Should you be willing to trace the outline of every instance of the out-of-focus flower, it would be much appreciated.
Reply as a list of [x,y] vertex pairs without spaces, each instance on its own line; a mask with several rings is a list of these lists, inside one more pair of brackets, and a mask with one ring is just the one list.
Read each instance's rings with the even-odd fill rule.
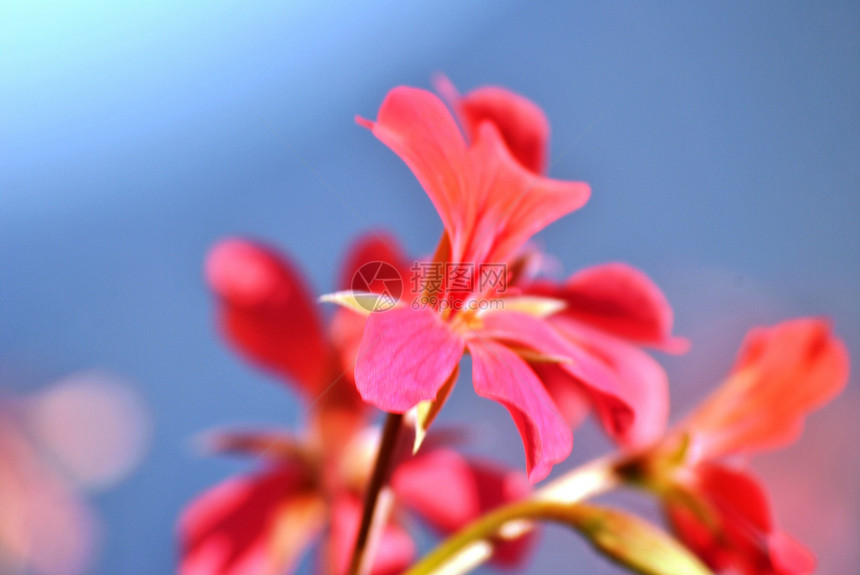
[[847,382],[849,361],[844,345],[831,333],[828,322],[818,319],[797,319],[772,327],[753,330],[747,338],[733,370],[723,385],[664,440],[640,456],[635,456],[628,471],[635,480],[642,481],[663,496],[668,518],[681,539],[715,570],[739,572],[748,575],[799,575],[813,572],[814,556],[799,543],[781,531],[775,524],[766,493],[752,473],[725,463],[726,458],[785,446],[795,440],[801,432],[805,415],[837,396]]
[[368,317],[356,367],[357,386],[364,399],[386,411],[403,413],[428,402],[443,402],[454,382],[451,376],[465,351],[472,355],[474,388],[479,395],[500,402],[509,410],[522,436],[530,481],[544,479],[554,464],[566,458],[572,447],[571,423],[593,405],[610,434],[626,443],[638,443],[661,432],[668,403],[663,369],[627,341],[678,347],[670,335],[672,313],[661,293],[644,275],[620,264],[587,270],[560,286],[538,283],[528,289],[522,280],[523,244],[548,224],[584,205],[590,193],[587,183],[554,181],[540,174],[545,165],[548,124],[540,109],[528,100],[499,88],[486,88],[460,99],[449,85],[447,93],[465,128],[468,142],[441,100],[428,92],[403,86],[389,92],[375,122],[359,120],[407,163],[433,202],[446,229],[432,262],[441,266],[471,266],[471,270],[493,265],[504,269],[504,290],[495,282],[452,288],[425,287],[408,303]]
[[108,487],[117,482],[137,464],[144,453],[149,433],[149,423],[141,402],[129,387],[108,376],[96,372],[69,377],[32,396],[0,399],[0,549],[0,570],[4,573],[33,573],[43,575],[77,575],[90,568],[98,541],[98,520],[81,498],[82,490]]
[[[216,449],[257,455],[264,464],[258,473],[231,479],[201,496],[187,508],[179,523],[182,549],[180,572],[184,575],[243,575],[291,572],[307,548],[322,538],[320,570],[336,574],[346,569],[359,527],[362,494],[367,486],[379,435],[366,425],[369,414],[355,390],[351,369],[365,317],[347,309],[339,310],[327,337],[308,290],[291,264],[271,249],[243,240],[230,240],[214,248],[207,265],[207,276],[219,299],[219,314],[228,340],[254,362],[273,371],[304,394],[309,410],[309,427],[303,434],[229,433],[218,435],[213,444]],[[380,532],[371,572],[376,575],[399,573],[414,557],[414,544],[402,525],[402,514],[408,510],[442,533],[452,532],[492,507],[525,496],[529,485],[523,476],[494,466],[468,461],[451,450],[434,445],[431,437],[429,448],[416,457],[406,460],[409,450],[402,444],[392,478],[393,508]],[[379,262],[402,266],[399,249],[392,239],[375,234],[358,241],[347,258],[341,282],[347,287],[356,271],[366,263]],[[499,547],[499,561],[522,560],[528,536]]]
[[[261,472],[228,480],[200,497],[186,509],[180,523],[182,558],[180,572],[184,575],[243,575],[292,572],[306,549],[322,538],[318,568],[325,573],[345,573],[358,530],[362,507],[362,493],[367,485],[378,441],[376,429],[364,428],[340,449],[339,464],[326,466],[331,447],[313,435],[300,438],[282,435],[228,433],[217,437],[214,448],[260,456],[264,464]],[[416,515],[440,534],[450,534],[498,505],[525,497],[530,488],[524,476],[500,467],[466,459],[450,449],[431,447],[407,460],[408,446],[404,443],[399,450],[402,456],[391,479],[393,498],[390,514],[380,534],[371,571],[375,575],[400,573],[415,557],[415,545],[403,525],[406,514]],[[526,536],[499,545],[494,559],[503,565],[522,562],[532,537]]]
[[856,417],[860,410],[860,399],[849,388],[828,408],[825,416],[816,418],[805,426],[803,435],[790,451],[774,452],[755,459],[753,467],[766,484],[781,525],[815,552],[818,564],[815,572],[819,575],[837,575],[860,572],[860,548],[855,544],[860,538],[860,524],[855,520],[860,514],[860,493],[857,488],[857,479],[860,475],[860,453],[855,446],[856,438],[860,436],[860,420]]

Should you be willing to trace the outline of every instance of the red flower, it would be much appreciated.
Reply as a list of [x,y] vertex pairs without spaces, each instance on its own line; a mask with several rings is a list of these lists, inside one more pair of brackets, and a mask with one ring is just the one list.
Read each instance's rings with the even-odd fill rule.
[[[230,480],[199,497],[184,513],[179,526],[182,544],[180,572],[184,575],[234,575],[281,574],[293,570],[306,548],[323,536],[321,567],[326,572],[342,572],[347,565],[358,529],[361,512],[361,497],[370,474],[377,437],[366,427],[367,411],[357,399],[350,370],[365,317],[346,309],[339,310],[327,338],[308,291],[290,263],[269,248],[241,240],[229,240],[214,248],[207,264],[208,279],[219,297],[219,314],[228,340],[250,359],[296,385],[310,405],[310,429],[301,437],[261,433],[235,433],[220,435],[214,445],[219,450],[254,454],[265,462],[262,471]],[[528,483],[511,472],[467,461],[454,452],[437,446],[398,465],[392,478],[395,506],[379,542],[372,570],[373,575],[397,574],[414,558],[414,544],[401,525],[401,514],[410,510],[446,534],[495,506],[524,496]],[[383,261],[400,266],[400,251],[391,239],[375,235],[360,240],[349,254],[341,282],[347,288],[353,274],[364,262]],[[505,545],[500,554],[515,562],[524,557],[524,539]],[[438,488],[437,480],[445,482],[444,495]]]
[[664,454],[682,451],[683,462],[680,468],[670,466],[670,486],[666,503],[667,515],[681,538],[715,570],[733,570],[748,575],[799,575],[813,572],[815,558],[801,545],[780,531],[774,523],[766,494],[760,484],[750,473],[718,462],[726,457],[785,446],[795,440],[801,431],[805,415],[829,401],[846,385],[848,373],[848,356],[843,344],[831,333],[828,323],[818,319],[799,319],[751,332],[728,379],[658,450]]
[[[539,174],[545,164],[548,124],[540,109],[528,100],[499,88],[485,88],[460,99],[449,85],[444,88],[465,127],[468,144],[442,102],[430,93],[411,88],[396,88],[386,97],[376,122],[359,120],[408,164],[440,213],[445,233],[433,261],[438,264],[503,265],[507,270],[508,293],[479,286],[464,291],[444,290],[432,299],[425,290],[408,305],[369,316],[356,365],[357,387],[365,400],[389,412],[406,412],[421,402],[437,399],[466,350],[472,355],[474,384],[477,394],[500,402],[509,410],[522,435],[530,481],[538,481],[569,454],[573,442],[570,427],[574,414],[593,404],[611,435],[631,443],[652,435],[665,419],[665,377],[657,364],[625,340],[670,346],[671,311],[659,291],[642,275],[628,268],[600,268],[563,286],[516,284],[524,242],[551,222],[584,205],[590,192],[586,183],[553,181]],[[565,302],[571,308],[560,315],[555,313]],[[500,300],[496,310],[488,304]]]
[[[534,260],[539,254],[525,253],[514,267],[527,272],[517,274],[517,284],[525,294],[554,298],[564,303],[562,310],[549,316],[549,321],[564,337],[615,373],[624,390],[623,397],[636,408],[636,418],[630,426],[620,429],[604,419],[604,426],[617,441],[627,446],[643,445],[654,441],[664,432],[669,408],[668,384],[664,370],[648,355],[637,349],[637,345],[648,345],[673,353],[681,353],[689,347],[686,340],[672,336],[673,312],[662,292],[644,273],[623,263],[604,264],[577,272],[562,284],[546,281],[531,282],[528,260]],[[481,87],[462,97],[447,78],[440,76],[436,80],[437,89],[455,110],[468,135],[473,138],[482,122],[490,122],[497,127],[508,148],[521,165],[538,176],[546,171],[549,143],[549,124],[540,108],[532,102],[503,88],[494,86]],[[544,364],[536,367],[560,411],[571,425],[575,425],[590,409],[590,400],[581,387],[558,375],[558,367]]]
[[833,399],[844,387],[847,381],[849,361],[844,345],[832,333],[827,320],[804,318],[785,322],[773,327],[752,330],[743,345],[731,374],[721,387],[681,427],[691,436],[693,453],[700,459],[713,459],[732,454],[747,453],[786,446],[794,442],[802,431],[804,416]]

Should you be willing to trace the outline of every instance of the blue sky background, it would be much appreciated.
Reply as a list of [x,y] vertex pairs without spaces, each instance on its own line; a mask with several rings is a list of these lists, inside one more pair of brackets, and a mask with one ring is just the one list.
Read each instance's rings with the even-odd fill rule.
[[[212,328],[212,302],[200,275],[205,252],[220,237],[236,233],[268,240],[295,257],[320,293],[332,289],[346,243],[369,225],[392,229],[414,254],[432,250],[441,228],[430,203],[401,161],[352,121],[355,114],[373,117],[387,90],[400,83],[428,87],[432,73],[443,70],[463,91],[489,82],[504,85],[535,99],[547,112],[552,128],[551,175],[586,181],[594,188],[590,204],[539,236],[568,272],[599,262],[622,259],[643,268],[663,287],[676,309],[678,332],[693,339],[694,349],[684,358],[666,358],[679,411],[687,407],[726,372],[746,328],[802,314],[830,315],[856,358],[860,355],[860,6],[853,2],[783,2],[535,3],[508,0],[496,2],[196,2],[0,2],[0,385],[18,392],[37,388],[66,373],[93,367],[104,367],[134,380],[154,413],[155,435],[148,459],[122,486],[92,498],[107,526],[107,540],[96,573],[162,574],[174,565],[173,527],[180,508],[195,494],[246,464],[199,458],[189,442],[201,430],[230,423],[279,423],[295,428],[302,412],[292,396],[230,355]],[[480,419],[474,450],[522,466],[520,439],[501,409],[476,397],[462,384],[443,416],[450,422]],[[552,532],[531,572],[540,573],[574,562],[593,572],[615,572],[559,530]],[[606,448],[599,434],[587,430],[577,435],[574,461]],[[838,494],[855,530],[860,522],[856,488],[846,487]],[[835,456],[857,462],[856,446],[848,434],[828,444]],[[259,118],[264,119],[337,193],[323,185]],[[811,419],[811,434],[828,419],[827,411]],[[825,558],[824,572],[841,573],[834,560]],[[856,406],[854,383],[843,401]]]

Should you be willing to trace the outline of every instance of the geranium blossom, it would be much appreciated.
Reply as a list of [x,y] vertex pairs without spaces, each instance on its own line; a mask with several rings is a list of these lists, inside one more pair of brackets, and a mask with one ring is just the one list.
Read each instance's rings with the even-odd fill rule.
[[[623,263],[609,263],[578,271],[563,282],[534,279],[533,274],[518,272],[536,267],[528,263],[541,255],[527,248],[512,267],[517,272],[512,279],[524,294],[553,298],[564,303],[563,309],[549,316],[548,320],[562,336],[613,371],[624,386],[624,396],[636,409],[636,417],[632,424],[620,430],[608,423],[605,427],[617,441],[628,446],[645,444],[658,438],[664,430],[668,412],[668,386],[664,370],[648,355],[636,348],[640,345],[647,345],[672,353],[684,352],[688,346],[686,340],[672,336],[673,312],[661,290],[643,272]],[[448,79],[440,75],[435,82],[437,89],[450,104],[470,138],[475,138],[481,124],[489,122],[496,126],[514,158],[537,177],[543,175],[547,168],[550,126],[545,116],[537,105],[524,97],[498,86],[481,87],[462,96]],[[558,366],[543,364],[535,367],[563,415],[573,426],[588,412],[591,403],[580,387],[559,376]]]
[[715,570],[733,570],[748,575],[799,575],[813,572],[815,563],[812,554],[778,528],[773,519],[765,490],[750,472],[728,464],[725,458],[784,446],[794,441],[802,429],[804,416],[836,396],[846,384],[848,372],[848,356],[842,343],[832,335],[827,321],[816,319],[797,319],[769,328],[756,329],[749,334],[733,370],[723,385],[697,410],[646,456],[651,481],[664,496],[668,517],[681,538]]
[[[665,418],[665,379],[658,365],[623,340],[670,345],[671,312],[661,295],[645,277],[626,268],[609,281],[604,272],[557,287],[516,285],[515,269],[526,241],[548,224],[584,205],[591,191],[585,183],[550,180],[539,173],[545,163],[548,126],[539,107],[502,89],[490,89],[452,102],[466,128],[467,140],[440,99],[422,90],[400,87],[389,92],[375,122],[359,120],[408,164],[436,207],[445,231],[433,261],[438,264],[505,265],[510,292],[504,292],[496,286],[444,291],[428,299],[426,290],[396,309],[369,316],[356,367],[357,386],[364,399],[386,411],[402,413],[425,401],[441,400],[452,384],[451,376],[465,351],[472,356],[474,388],[479,395],[498,401],[509,410],[523,438],[530,480],[538,481],[571,452],[570,420],[586,406],[594,406],[611,435],[631,441],[659,427]],[[492,300],[503,302],[497,307],[474,305]],[[573,304],[566,314],[556,314],[567,303]],[[576,302],[577,290],[591,297]]]
[[[207,276],[219,299],[219,317],[228,340],[252,361],[280,375],[283,381],[304,394],[309,411],[309,427],[300,435],[260,432],[218,434],[211,443],[217,450],[252,454],[262,461],[262,469],[254,474],[232,478],[191,503],[180,521],[182,552],[180,571],[183,575],[249,575],[290,572],[313,542],[322,539],[320,568],[326,572],[343,572],[350,558],[361,516],[361,497],[368,481],[379,436],[368,425],[369,411],[358,401],[351,370],[364,317],[347,309],[339,310],[328,334],[316,312],[316,305],[293,265],[270,248],[243,240],[229,240],[214,248],[207,265]],[[522,497],[529,489],[524,477],[489,464],[470,461],[429,439],[431,448],[414,458],[403,461],[410,450],[401,445],[398,465],[391,479],[395,509],[382,530],[371,570],[374,575],[397,574],[409,564],[415,552],[413,541],[401,525],[402,513],[409,510],[443,533],[452,531],[498,504]],[[385,261],[399,266],[399,251],[392,239],[375,234],[359,240],[347,258],[341,281],[345,288],[357,269],[366,262]],[[523,558],[528,538],[522,538],[500,548],[500,560],[517,561]]]

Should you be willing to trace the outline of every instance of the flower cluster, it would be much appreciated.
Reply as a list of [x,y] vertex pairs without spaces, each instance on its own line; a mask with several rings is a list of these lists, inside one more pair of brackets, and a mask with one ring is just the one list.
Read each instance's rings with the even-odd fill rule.
[[[202,496],[187,509],[180,522],[182,575],[284,574],[296,568],[307,548],[316,542],[322,573],[401,573],[413,562],[416,547],[403,518],[417,516],[441,535],[456,534],[408,573],[463,572],[491,558],[500,564],[517,565],[530,547],[536,519],[568,522],[618,563],[648,573],[689,573],[729,570],[746,574],[809,574],[815,565],[811,553],[775,527],[763,488],[749,473],[727,462],[729,456],[785,445],[799,434],[804,415],[834,397],[847,381],[848,356],[824,320],[803,319],[752,331],[727,382],[688,419],[667,431],[669,390],[666,372],[644,348],[683,354],[689,343],[672,334],[673,312],[662,292],[643,272],[618,261],[588,268],[559,281],[545,277],[532,237],[550,224],[584,206],[591,192],[588,184],[547,177],[549,123],[538,105],[499,87],[485,87],[462,96],[444,77],[436,84],[441,97],[420,89],[399,86],[386,95],[375,120],[357,120],[408,165],[436,208],[444,230],[430,258],[410,261],[391,236],[377,232],[361,238],[347,255],[337,291],[320,299],[341,304],[325,327],[313,297],[292,263],[272,249],[248,240],[228,239],[214,248],[205,267],[224,336],[242,356],[286,382],[304,397],[308,420],[303,431],[283,432],[238,431],[215,434],[209,444],[216,450],[255,456],[262,463],[258,473],[229,480]],[[474,392],[507,408],[522,438],[527,478],[497,465],[464,457],[454,450],[457,434],[429,428],[456,385],[463,356],[470,355]],[[619,485],[645,488],[661,500],[681,546],[647,523],[624,514],[580,504],[583,498]],[[591,412],[619,449],[618,455],[531,492],[573,450],[573,431]],[[373,406],[389,414],[382,434],[373,425]],[[409,277],[411,291],[394,281]]]
[[[371,426],[369,407],[361,402],[355,388],[352,370],[365,317],[342,308],[325,330],[307,286],[291,262],[268,247],[250,241],[231,239],[216,245],[207,262],[207,279],[218,297],[220,325],[228,341],[250,361],[274,373],[304,397],[308,415],[307,428],[300,433],[245,431],[215,433],[208,441],[213,450],[255,456],[262,462],[259,473],[231,479],[198,498],[185,512],[180,523],[182,548],[181,575],[284,573],[294,568],[307,547],[322,539],[319,567],[325,572],[345,572],[361,518],[362,495],[369,481],[373,457],[379,442],[379,430]],[[379,549],[369,573],[380,575],[399,573],[414,559],[415,547],[400,518],[405,512],[417,516],[440,533],[451,533],[491,508],[523,497],[530,490],[524,476],[491,463],[465,458],[449,447],[443,432],[415,457],[407,459],[409,445],[396,446],[398,464],[391,478],[393,514],[380,533]],[[402,257],[392,239],[379,233],[360,238],[347,256],[341,276],[346,283],[363,264],[380,261],[402,266]],[[499,548],[498,560],[502,563],[517,563],[528,547],[528,536]]]

